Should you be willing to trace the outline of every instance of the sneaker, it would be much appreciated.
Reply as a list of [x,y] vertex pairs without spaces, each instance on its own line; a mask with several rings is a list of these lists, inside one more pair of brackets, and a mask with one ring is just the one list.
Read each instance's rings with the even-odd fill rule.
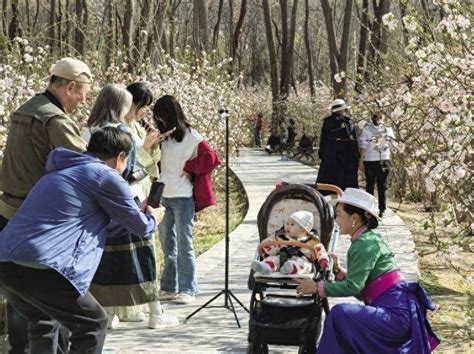
[[160,290],[159,293],[159,300],[162,301],[167,301],[174,300],[177,298],[178,294],[176,293],[168,292]]
[[120,322],[141,322],[145,321],[146,317],[144,313],[142,312],[138,312],[138,313],[132,316],[128,316],[123,318],[120,318]]
[[272,273],[272,270],[268,264],[258,261],[253,261],[251,265],[251,269],[255,272],[257,272],[263,275],[268,275]]
[[195,301],[195,297],[194,295],[190,295],[186,293],[179,293],[175,299],[174,301],[179,304],[189,304]]
[[118,317],[114,314],[108,314],[108,318],[107,329],[113,329],[117,327],[119,323],[120,322]]
[[163,312],[159,315],[155,314],[151,314],[149,320],[148,327],[151,329],[156,329],[163,328],[174,327],[179,325],[179,320],[176,316]]

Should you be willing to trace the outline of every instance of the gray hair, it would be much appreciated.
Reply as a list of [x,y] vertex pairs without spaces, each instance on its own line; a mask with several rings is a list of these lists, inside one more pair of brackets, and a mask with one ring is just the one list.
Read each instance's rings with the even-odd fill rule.
[[115,84],[108,84],[101,90],[91,111],[87,124],[90,127],[94,126],[97,127],[103,127],[111,123],[125,123],[124,119],[125,115],[129,112],[132,106],[133,99],[132,95],[124,86]]

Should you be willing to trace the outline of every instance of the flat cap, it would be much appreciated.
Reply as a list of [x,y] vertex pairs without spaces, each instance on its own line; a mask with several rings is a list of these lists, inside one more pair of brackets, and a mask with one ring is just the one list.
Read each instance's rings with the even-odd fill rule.
[[[67,57],[59,60],[52,66],[51,71],[51,75],[57,76],[65,79],[83,83],[91,83],[92,79],[92,74],[88,66],[84,62],[73,58]],[[87,79],[84,78],[85,75]]]

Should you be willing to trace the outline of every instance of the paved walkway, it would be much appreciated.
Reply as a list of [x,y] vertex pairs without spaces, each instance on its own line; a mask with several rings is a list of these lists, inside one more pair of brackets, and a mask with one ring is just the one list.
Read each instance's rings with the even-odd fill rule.
[[[238,328],[232,313],[225,308],[207,308],[198,313],[186,323],[172,329],[150,330],[146,328],[146,323],[134,324],[120,324],[118,328],[108,333],[104,353],[178,353],[182,352],[193,353],[241,353],[246,351],[248,327],[248,314],[238,306],[237,313],[243,328]],[[251,293],[246,288],[250,264],[254,256],[258,240],[256,217],[261,205],[272,190],[276,182],[283,179],[293,183],[314,181],[316,176],[315,169],[293,161],[282,161],[279,156],[268,156],[265,152],[256,150],[242,150],[240,157],[233,160],[231,167],[243,184],[249,198],[249,210],[243,222],[230,234],[230,290],[248,307]],[[191,305],[169,305],[169,311],[179,316],[180,321],[224,288],[224,263],[225,243],[221,241],[199,257],[197,261],[197,271],[201,292],[197,297],[197,301]],[[414,244],[410,233],[400,218],[390,210],[388,210],[378,230],[388,242],[395,254],[397,261],[408,279],[417,279],[417,261],[414,251]],[[337,251],[345,262],[345,254],[349,244],[348,236],[340,237]],[[295,352],[294,348],[270,346],[272,353]],[[223,305],[222,296],[212,304]],[[339,302],[343,299],[331,299],[330,304]]]

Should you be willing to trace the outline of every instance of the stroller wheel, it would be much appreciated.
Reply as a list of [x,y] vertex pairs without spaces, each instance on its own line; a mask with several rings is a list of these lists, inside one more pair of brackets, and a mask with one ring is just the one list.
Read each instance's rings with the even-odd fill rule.
[[263,343],[255,342],[250,341],[247,348],[247,354],[267,354],[269,353],[268,349],[268,345]]

